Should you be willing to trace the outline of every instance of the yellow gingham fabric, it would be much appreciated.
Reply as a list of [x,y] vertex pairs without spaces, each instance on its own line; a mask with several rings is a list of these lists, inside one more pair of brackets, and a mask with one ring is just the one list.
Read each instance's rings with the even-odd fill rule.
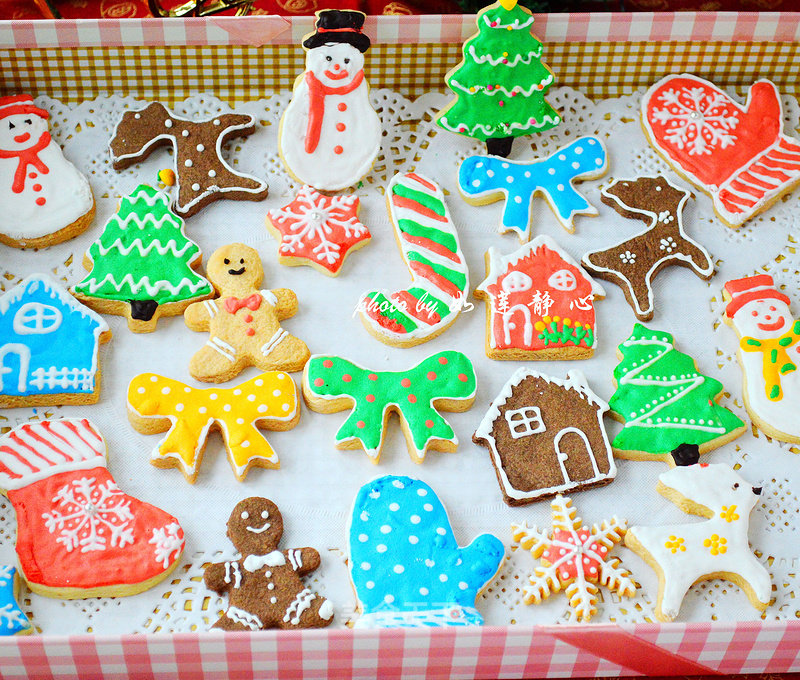
[[[232,103],[252,99],[262,93],[291,87],[304,65],[304,51],[299,46],[273,45],[261,47],[228,45],[178,46],[96,47],[0,50],[4,76],[0,90],[2,95],[26,92],[36,95],[45,94],[73,103],[111,92],[172,103],[199,91],[212,92]],[[556,75],[556,84],[578,88],[592,98],[621,95],[648,85],[668,73],[689,72],[706,77],[719,85],[744,87],[761,77],[771,78],[782,92],[797,94],[800,89],[800,50],[796,42],[549,42],[544,57]],[[411,43],[374,44],[366,59],[366,76],[373,87],[388,87],[412,95],[444,87],[444,74],[461,60],[461,44]]]

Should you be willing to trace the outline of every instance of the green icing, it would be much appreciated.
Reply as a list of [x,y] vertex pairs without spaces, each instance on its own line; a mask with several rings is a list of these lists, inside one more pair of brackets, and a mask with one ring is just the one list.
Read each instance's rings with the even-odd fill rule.
[[[403,313],[394,302],[381,292],[376,291],[365,294],[365,298],[369,298],[368,309],[373,312],[378,314],[384,320],[389,320],[400,326],[406,332],[411,332],[416,329],[418,325],[415,320]],[[375,314],[367,314],[371,317]]]
[[447,75],[446,82],[457,98],[437,116],[437,123],[449,130],[485,141],[489,137],[515,137],[549,129],[560,123],[560,116],[543,98],[553,81],[551,72],[541,61],[542,43],[531,34],[530,13],[517,5],[507,11],[498,3],[483,9],[477,16],[478,32],[465,42],[463,48],[463,62]]
[[437,242],[453,253],[457,253],[458,247],[456,239],[452,234],[422,225],[413,220],[402,218],[397,221],[397,225],[400,230],[410,235],[425,238]]
[[118,211],[107,223],[102,234],[89,248],[88,254],[92,261],[92,270],[73,288],[77,293],[89,297],[126,301],[135,300],[154,300],[159,304],[192,299],[211,294],[213,289],[208,281],[193,270],[190,264],[199,258],[200,248],[183,233],[183,220],[169,209],[169,197],[148,185],[140,185],[128,196],[122,198]]
[[612,410],[624,419],[625,424],[612,443],[613,448],[622,451],[638,451],[650,453],[656,457],[665,455],[684,443],[700,445],[723,437],[744,427],[743,421],[727,409],[717,404],[715,400],[724,388],[719,381],[698,373],[693,358],[674,349],[673,338],[669,333],[651,330],[638,323],[634,326],[631,336],[618,347],[623,358],[614,371],[617,388],[609,403]]
[[592,348],[594,340],[593,330],[588,326],[575,327],[566,325],[561,321],[557,323],[552,321],[539,333],[538,338],[542,340],[546,346],[551,343],[556,344],[573,344],[579,347],[582,343],[587,347]]
[[440,216],[446,216],[446,209],[444,203],[435,197],[427,193],[413,189],[401,183],[396,183],[393,188],[391,193],[417,202]]
[[435,263],[414,251],[408,251],[407,256],[408,260],[420,263],[420,264],[431,267],[436,274],[448,280],[460,290],[465,290],[467,282],[466,276],[463,273]]
[[448,304],[432,295],[428,290],[420,287],[412,286],[407,292],[418,299],[424,305],[429,308],[431,308],[441,317],[447,316],[451,310]]
[[350,397],[354,402],[349,416],[336,435],[337,443],[357,439],[371,457],[377,457],[384,434],[384,412],[390,408],[400,412],[410,433],[417,456],[421,458],[432,439],[455,440],[452,428],[430,403],[435,399],[465,400],[473,398],[476,390],[476,376],[470,360],[462,352],[446,351],[431,356],[407,371],[371,371],[343,358],[332,356],[313,356],[307,364],[303,387],[313,396],[335,398]]

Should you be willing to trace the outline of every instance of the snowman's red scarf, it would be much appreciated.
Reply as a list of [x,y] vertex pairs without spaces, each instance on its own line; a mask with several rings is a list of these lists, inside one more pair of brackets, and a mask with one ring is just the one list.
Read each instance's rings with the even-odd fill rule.
[[27,166],[32,165],[43,174],[47,174],[49,171],[48,167],[38,158],[38,152],[44,149],[51,142],[51,136],[49,131],[44,131],[38,142],[30,148],[19,151],[14,151],[0,150],[0,158],[19,158],[19,163],[16,169],[12,186],[13,193],[21,193],[24,189]]
[[308,70],[305,75],[309,91],[309,116],[305,142],[305,151],[310,154],[316,150],[319,141],[324,113],[324,98],[328,95],[342,95],[350,93],[360,85],[364,78],[363,69],[354,76],[351,84],[340,87],[330,87],[325,85]]

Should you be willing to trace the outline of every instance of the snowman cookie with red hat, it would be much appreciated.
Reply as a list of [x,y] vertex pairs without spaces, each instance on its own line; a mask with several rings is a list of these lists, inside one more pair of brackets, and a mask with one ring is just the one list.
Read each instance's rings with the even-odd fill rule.
[[724,286],[723,297],[727,304],[723,318],[735,331],[739,337],[737,357],[743,371],[743,393],[745,406],[755,425],[767,435],[782,441],[800,443],[800,419],[797,415],[797,405],[800,398],[800,319],[795,321],[789,307],[789,298],[777,289],[771,276],[762,274],[729,281]]
[[319,190],[335,191],[350,187],[368,172],[379,152],[382,132],[381,123],[369,100],[369,87],[364,75],[364,54],[370,46],[370,39],[361,31],[366,16],[360,12],[348,10],[323,10],[317,12],[316,31],[304,38],[302,45],[307,50],[305,71],[295,80],[292,98],[281,119],[279,131],[279,153],[292,177]]
[[95,204],[89,183],[84,175],[64,157],[61,147],[52,139],[48,127],[49,112],[35,105],[30,95],[0,96],[0,213],[6,217],[0,217],[0,242],[19,248],[48,246],[73,238],[88,228],[94,216]]

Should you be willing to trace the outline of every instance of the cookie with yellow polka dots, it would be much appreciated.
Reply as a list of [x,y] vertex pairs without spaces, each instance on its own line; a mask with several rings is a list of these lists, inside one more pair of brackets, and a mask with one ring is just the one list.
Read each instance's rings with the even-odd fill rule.
[[178,467],[189,483],[194,483],[198,475],[209,432],[216,429],[221,432],[231,466],[237,479],[242,482],[252,466],[274,469],[280,468],[279,457],[259,429],[282,431],[292,429],[299,422],[300,406],[295,384],[287,373],[275,371],[262,374],[235,387],[198,389],[173,379],[150,373],[139,374],[130,382],[128,390],[128,417],[134,428],[142,434],[155,434],[168,431],[167,435],[152,452],[150,462],[158,468]]
[[703,517],[706,521],[630,527],[625,535],[625,545],[639,555],[658,574],[659,584],[655,615],[660,621],[669,622],[677,616],[684,596],[694,583],[711,579],[724,579],[739,586],[756,609],[763,612],[769,605],[772,595],[771,579],[768,570],[752,551],[748,538],[750,513],[759,502],[762,487],[750,484],[728,465],[697,463],[699,456],[697,445],[684,445],[672,453],[677,466],[659,476],[657,491],[685,512]]

